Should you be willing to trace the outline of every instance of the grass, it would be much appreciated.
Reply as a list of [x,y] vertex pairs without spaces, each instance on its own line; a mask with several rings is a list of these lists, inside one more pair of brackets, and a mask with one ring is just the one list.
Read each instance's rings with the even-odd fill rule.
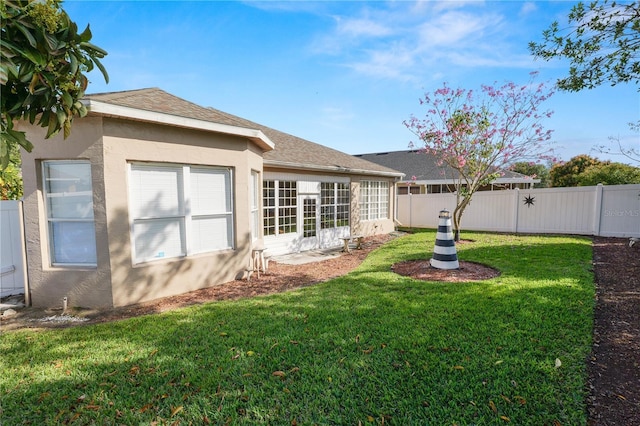
[[459,259],[484,263],[502,270],[501,276],[484,282],[455,284],[416,281],[390,272],[391,265],[398,261],[431,257],[435,231],[424,231],[395,240],[373,252],[359,268],[344,277],[298,291],[231,302],[218,302],[125,321],[60,330],[4,332],[0,337],[0,424],[62,424],[167,424],[374,425],[473,425],[511,424],[524,425],[586,425],[585,392],[585,361],[590,350],[594,295],[590,239],[571,237],[516,236],[466,232],[475,242],[458,246]]

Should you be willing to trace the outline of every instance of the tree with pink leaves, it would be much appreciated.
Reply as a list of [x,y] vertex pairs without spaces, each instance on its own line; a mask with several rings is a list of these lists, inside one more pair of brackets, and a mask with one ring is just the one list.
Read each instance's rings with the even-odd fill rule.
[[538,73],[531,73],[531,80],[523,86],[510,82],[500,87],[483,85],[478,93],[472,90],[450,88],[447,84],[432,93],[426,93],[419,104],[427,109],[424,119],[412,116],[403,123],[418,139],[412,145],[437,158],[439,166],[448,166],[455,171],[454,184],[456,196],[456,207],[453,213],[453,223],[455,238],[459,242],[461,219],[475,192],[495,179],[517,162],[543,160],[554,160],[550,140],[552,131],[543,129],[543,120],[551,116],[551,111],[542,111],[541,106],[554,92],[547,84],[534,82]]

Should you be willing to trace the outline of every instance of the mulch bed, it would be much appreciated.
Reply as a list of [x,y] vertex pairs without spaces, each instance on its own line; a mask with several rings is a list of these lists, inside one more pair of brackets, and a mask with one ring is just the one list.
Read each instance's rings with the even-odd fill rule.
[[[590,426],[629,425],[640,425],[640,244],[633,248],[629,247],[627,239],[595,237],[593,243],[593,261],[597,294],[594,322],[593,351],[587,363],[588,379],[587,397],[588,420]],[[22,328],[57,328],[104,322],[161,312],[186,306],[219,300],[229,300],[281,292],[308,286],[348,273],[360,264],[370,251],[395,237],[386,235],[366,238],[362,250],[354,250],[337,258],[303,265],[287,265],[271,262],[267,273],[248,281],[234,281],[221,285],[176,296],[107,311],[73,311],[74,317],[81,317],[85,322],[38,321],[44,317],[53,316],[61,317],[61,311],[26,308],[19,310],[17,315],[2,320],[2,330]],[[461,269],[445,271],[432,268],[427,260],[397,263],[393,268],[396,273],[412,276],[419,279],[455,282],[490,278],[499,272],[480,264],[460,261]]]
[[622,425],[640,425],[640,243],[630,248],[627,239],[595,237],[593,244],[593,261],[597,294],[594,320],[593,349],[587,367],[589,376],[588,385],[589,394],[588,399],[589,425],[595,426]]
[[500,275],[499,271],[490,267],[478,263],[459,260],[459,269],[438,269],[431,266],[429,260],[414,260],[397,263],[392,266],[392,270],[399,275],[408,276],[417,279],[429,281],[458,282],[480,281],[496,277]]

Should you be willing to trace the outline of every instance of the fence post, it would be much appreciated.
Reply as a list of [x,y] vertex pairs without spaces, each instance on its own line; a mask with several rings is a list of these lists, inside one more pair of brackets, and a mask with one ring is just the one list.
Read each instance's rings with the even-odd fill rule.
[[412,213],[413,215],[412,206],[412,194],[410,190],[409,191],[409,228],[412,229]]
[[515,205],[513,209],[514,211],[514,233],[516,234],[518,233],[519,207],[520,194],[519,193],[519,188],[515,188]]
[[595,188],[596,193],[594,209],[594,218],[593,233],[596,237],[600,235],[601,220],[602,212],[603,190],[603,183],[599,183]]

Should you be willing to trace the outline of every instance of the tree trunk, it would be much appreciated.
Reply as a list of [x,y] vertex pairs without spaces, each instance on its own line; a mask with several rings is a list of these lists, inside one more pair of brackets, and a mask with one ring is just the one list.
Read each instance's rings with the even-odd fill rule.
[[461,202],[458,203],[453,213],[454,237],[455,242],[460,242],[460,229],[461,231],[460,225],[462,216],[471,199],[470,197],[463,197]]

